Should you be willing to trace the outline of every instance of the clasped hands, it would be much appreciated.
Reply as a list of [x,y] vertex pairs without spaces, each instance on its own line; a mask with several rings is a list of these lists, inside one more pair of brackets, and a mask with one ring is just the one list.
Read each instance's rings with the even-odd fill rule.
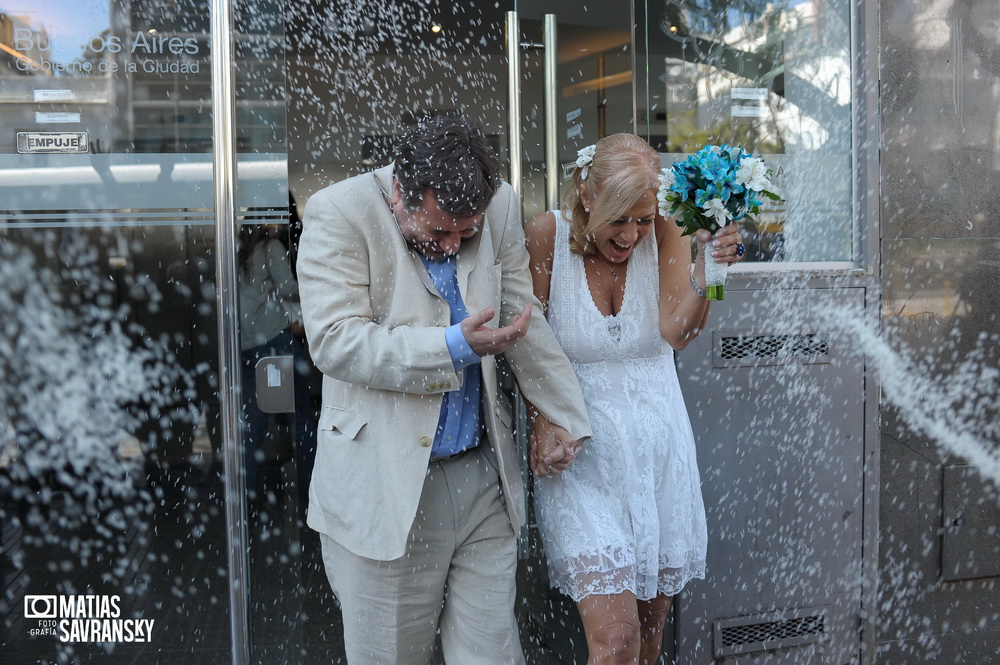
[[[565,429],[553,424],[541,415],[536,413],[532,425],[534,433],[531,437],[530,465],[533,472],[540,477],[556,475],[566,469],[578,453],[580,446]],[[525,335],[531,322],[531,307],[529,303],[512,320],[510,325],[499,328],[490,328],[485,325],[495,317],[496,311],[491,306],[463,319],[460,324],[463,335],[474,352],[481,357],[502,353]]]
[[568,431],[552,423],[542,415],[536,412],[532,421],[532,427],[533,433],[530,438],[531,449],[529,459],[531,470],[540,478],[557,475],[566,469],[574,461],[582,446],[578,441],[573,440]]

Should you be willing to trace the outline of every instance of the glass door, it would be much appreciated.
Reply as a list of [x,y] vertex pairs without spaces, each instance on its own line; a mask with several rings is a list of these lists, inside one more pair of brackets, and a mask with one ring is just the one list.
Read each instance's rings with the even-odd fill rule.
[[[229,587],[223,481],[217,463],[220,447],[212,152],[208,2],[9,0],[0,11],[0,199],[0,339],[0,517],[5,638],[0,649],[2,662],[131,662],[154,650],[161,662],[227,661],[230,653]],[[280,187],[281,177],[263,183]]]
[[613,133],[635,131],[635,59],[632,6],[609,2],[600,2],[585,6],[561,0],[546,0],[541,2],[515,2],[521,33],[521,73],[522,109],[521,130],[525,184],[523,193],[526,218],[558,205],[570,166],[575,163],[577,150]]
[[[634,60],[631,7],[623,12],[620,4],[602,2],[586,8],[571,2],[446,3],[438,0],[351,2],[293,3],[286,8],[287,59],[286,64],[289,190],[301,208],[310,196],[327,185],[391,162],[394,138],[412,128],[424,114],[463,113],[483,124],[523,198],[525,219],[557,205],[565,165],[575,162],[577,150],[609,132],[634,131]],[[523,533],[519,574],[521,635],[529,661],[555,663],[586,659],[574,605],[548,590],[543,556],[533,527]],[[298,649],[324,657],[337,653],[341,620],[319,564],[305,570],[302,580],[301,632],[289,633],[285,653]],[[252,606],[263,610],[283,603],[272,588],[254,598]],[[517,433],[526,440],[523,419]]]
[[[451,3],[435,0],[315,1],[285,4],[284,109],[286,114],[289,196],[301,211],[310,197],[328,185],[390,163],[395,138],[413,128],[425,114],[464,113],[481,122],[501,158],[509,160],[506,108],[507,72],[503,49],[504,11],[493,3]],[[296,662],[343,662],[342,619],[322,566],[318,536],[302,524],[306,482],[300,472],[310,460],[299,458],[263,465],[258,472],[259,512],[250,514],[251,622],[255,662],[270,662],[285,656]],[[318,407],[321,375],[307,363],[305,382],[312,408]],[[292,488],[292,479],[302,484],[281,495],[274,487]],[[290,246],[295,253],[294,232]]]
[[305,663],[309,657],[328,658],[307,635],[324,636],[323,630],[309,630],[308,619],[322,619],[321,612],[308,607],[311,575],[318,570],[318,544],[305,527],[306,497],[314,452],[317,414],[313,385],[315,372],[308,358],[301,321],[295,265],[299,224],[297,203],[288,191],[288,128],[286,109],[286,17],[283,3],[275,0],[238,0],[232,4],[233,143],[235,154],[235,200],[231,227],[220,228],[220,241],[232,245],[233,308],[223,342],[233,343],[229,389],[240,397],[231,405],[238,411],[237,454],[229,458],[228,481],[239,490],[230,493],[231,542],[241,544],[244,557],[233,544],[230,576],[239,587],[233,594],[235,662],[266,663],[286,658]]
[[[564,187],[575,165],[578,150],[612,133],[635,131],[635,75],[634,23],[632,3],[599,2],[582,5],[564,0],[544,0],[540,2],[515,2],[519,58],[510,75],[519,84],[518,109],[511,113],[510,131],[521,144],[521,190],[525,221],[544,211],[561,207]],[[550,587],[544,550],[531,511],[531,479],[527,476],[529,525],[522,538],[522,560],[518,582],[521,595],[522,642],[526,643],[526,654],[545,662],[562,663],[585,662],[587,658],[586,640],[576,607],[569,597]]]

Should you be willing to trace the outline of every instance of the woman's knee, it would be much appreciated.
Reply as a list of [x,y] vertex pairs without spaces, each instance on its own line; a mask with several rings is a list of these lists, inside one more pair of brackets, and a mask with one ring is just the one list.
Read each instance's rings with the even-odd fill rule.
[[640,650],[640,632],[639,625],[630,621],[612,621],[596,626],[588,636],[588,641],[592,650],[590,662],[604,664],[635,663],[638,658]]

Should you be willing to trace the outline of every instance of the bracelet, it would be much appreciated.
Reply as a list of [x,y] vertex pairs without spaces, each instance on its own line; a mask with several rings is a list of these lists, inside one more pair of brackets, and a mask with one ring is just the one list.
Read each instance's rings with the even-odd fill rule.
[[707,294],[706,290],[699,286],[696,280],[692,271],[690,275],[690,284],[692,289],[697,296],[701,298],[705,298]]

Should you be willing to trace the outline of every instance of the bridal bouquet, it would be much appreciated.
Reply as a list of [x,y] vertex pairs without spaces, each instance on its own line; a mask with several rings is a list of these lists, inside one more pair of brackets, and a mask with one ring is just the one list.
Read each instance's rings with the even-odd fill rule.
[[[675,162],[671,168],[661,170],[658,198],[660,214],[666,217],[673,217],[685,236],[704,228],[713,234],[731,222],[745,219],[751,221],[758,215],[765,199],[781,201],[770,178],[772,174],[763,159],[754,157],[739,147],[708,145],[682,162]],[[716,263],[709,253],[705,259],[708,300],[720,300],[724,298],[725,264]]]

